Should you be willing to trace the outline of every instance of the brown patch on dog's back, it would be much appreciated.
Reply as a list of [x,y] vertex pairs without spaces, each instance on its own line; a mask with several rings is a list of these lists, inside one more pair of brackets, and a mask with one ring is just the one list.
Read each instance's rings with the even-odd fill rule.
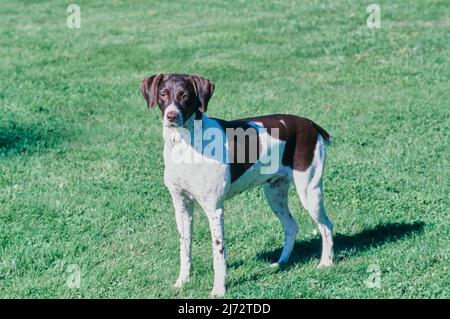
[[[244,130],[254,127],[251,122],[258,123],[267,129],[267,133],[274,137],[286,142],[282,160],[282,164],[298,171],[304,171],[310,166],[313,159],[318,133],[327,141],[329,141],[329,134],[317,124],[308,119],[292,115],[282,114],[272,115],[262,116],[240,119],[232,121],[227,121],[215,118],[223,130],[241,128]],[[238,179],[256,162],[249,160],[249,138],[245,138],[245,144],[237,143],[236,139],[230,139],[227,134],[231,159],[232,157],[234,161],[230,164],[231,184]],[[237,156],[238,152],[245,152],[245,163],[237,163]],[[256,130],[258,144],[257,159],[259,159],[261,149],[259,137],[257,128]],[[278,130],[276,135],[274,129]]]
[[[274,115],[270,115],[241,119],[244,121],[248,121],[261,123],[265,127],[266,127],[269,134],[281,140],[286,141],[285,148],[282,159],[282,164],[298,171],[304,171],[310,166],[314,156],[314,152],[317,141],[318,133],[328,142],[330,137],[326,131],[317,124],[310,120],[305,118],[292,115],[280,114],[276,114]],[[278,136],[274,136],[273,128],[278,128]]]

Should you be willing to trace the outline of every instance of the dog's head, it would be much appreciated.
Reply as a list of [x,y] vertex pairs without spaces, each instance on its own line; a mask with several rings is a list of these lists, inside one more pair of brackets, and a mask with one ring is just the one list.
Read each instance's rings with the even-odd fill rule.
[[162,113],[164,126],[183,126],[191,116],[200,117],[202,113],[206,112],[209,101],[214,91],[214,84],[206,78],[196,75],[174,74],[165,74],[159,73],[146,78],[141,83],[140,88],[150,111],[157,103]]

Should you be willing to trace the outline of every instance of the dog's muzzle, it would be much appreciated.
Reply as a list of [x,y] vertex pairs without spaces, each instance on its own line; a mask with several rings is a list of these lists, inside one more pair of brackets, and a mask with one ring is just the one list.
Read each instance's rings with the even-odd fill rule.
[[171,105],[165,112],[163,121],[165,126],[181,126],[182,124],[182,117],[181,113],[176,107]]
[[174,111],[171,111],[167,113],[166,117],[169,123],[171,123],[176,124],[177,122],[178,116],[178,112]]

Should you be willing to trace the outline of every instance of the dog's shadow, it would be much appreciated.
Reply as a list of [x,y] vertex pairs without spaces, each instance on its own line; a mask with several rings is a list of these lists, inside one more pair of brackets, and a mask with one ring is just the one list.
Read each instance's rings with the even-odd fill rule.
[[[367,250],[416,234],[422,233],[425,223],[421,221],[417,221],[412,223],[392,223],[379,225],[371,229],[367,229],[353,235],[337,234],[334,235],[334,250],[337,262],[343,259],[357,254],[360,252]],[[288,263],[284,264],[280,269],[285,270],[297,264],[305,263],[311,260],[320,258],[321,246],[321,238],[315,238],[305,241],[296,241],[294,248]],[[283,248],[279,248],[274,250],[261,252],[256,255],[258,259],[273,263],[277,261]]]
[[6,158],[27,153],[29,154],[54,147],[61,141],[62,137],[61,132],[52,128],[44,128],[37,126],[30,126],[14,124],[9,123],[9,125],[0,126],[0,158]]

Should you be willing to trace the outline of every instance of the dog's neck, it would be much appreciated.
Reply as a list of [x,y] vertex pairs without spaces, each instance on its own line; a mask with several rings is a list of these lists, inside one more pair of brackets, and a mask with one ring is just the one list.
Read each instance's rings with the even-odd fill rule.
[[[173,126],[163,126],[163,135],[165,147],[172,148],[176,145],[182,142],[188,145],[192,145],[193,141],[192,137],[194,136],[195,132],[195,128],[202,127],[204,122],[207,118],[207,116],[203,114],[201,116],[197,116],[194,114],[188,118],[184,123],[183,127]],[[199,120],[202,123],[198,123]],[[201,124],[201,126],[198,125]]]

